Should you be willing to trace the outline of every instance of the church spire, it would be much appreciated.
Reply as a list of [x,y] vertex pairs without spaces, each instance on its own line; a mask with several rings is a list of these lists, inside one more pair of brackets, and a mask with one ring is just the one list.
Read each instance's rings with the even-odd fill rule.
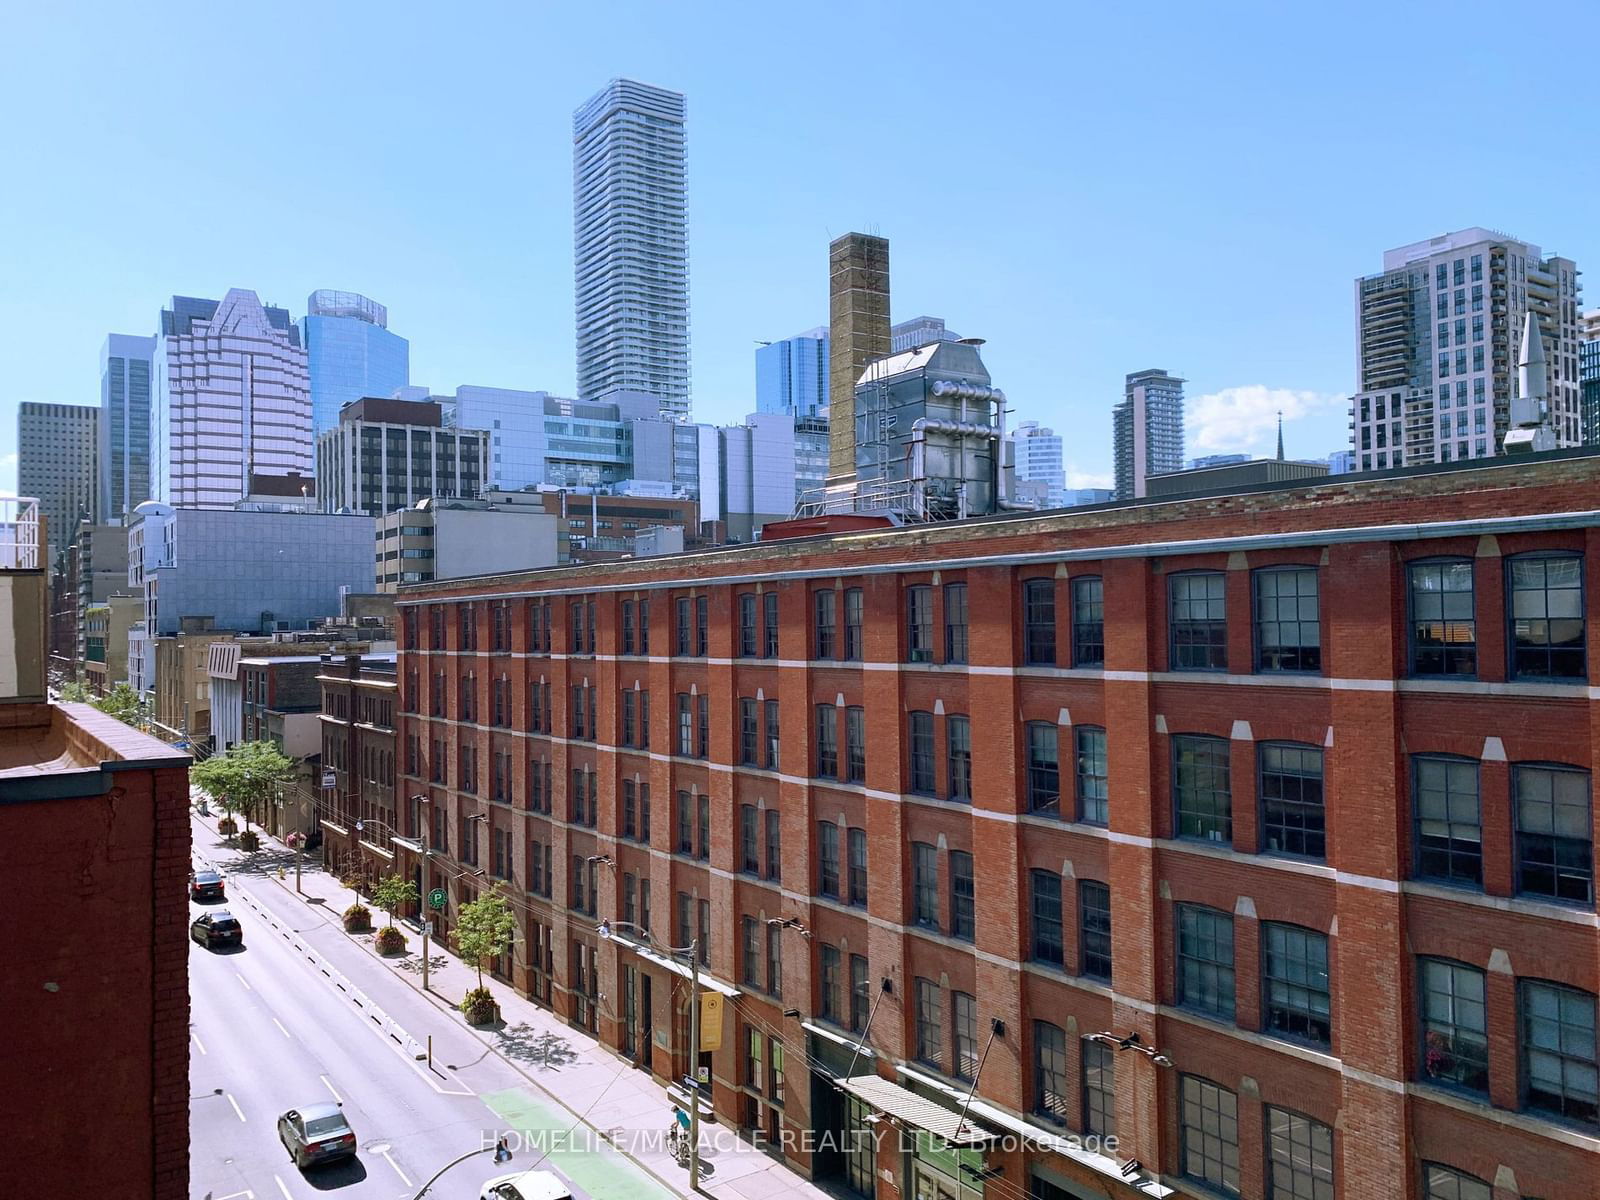
[[1282,411],[1280,409],[1277,415],[1278,419],[1277,436],[1277,448],[1276,457],[1278,461],[1284,461],[1284,456]]

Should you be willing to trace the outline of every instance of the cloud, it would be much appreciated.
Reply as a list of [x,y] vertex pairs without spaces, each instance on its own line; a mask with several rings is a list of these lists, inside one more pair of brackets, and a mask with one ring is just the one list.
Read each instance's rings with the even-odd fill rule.
[[1084,470],[1075,463],[1068,462],[1065,469],[1065,486],[1069,489],[1095,488],[1108,489],[1114,487],[1114,476],[1110,473],[1097,473]]
[[1226,388],[1190,399],[1186,405],[1185,422],[1189,454],[1240,452],[1265,452],[1275,448],[1278,413],[1282,413],[1286,426],[1294,420],[1347,406],[1348,398],[1342,394],[1269,387],[1260,384]]

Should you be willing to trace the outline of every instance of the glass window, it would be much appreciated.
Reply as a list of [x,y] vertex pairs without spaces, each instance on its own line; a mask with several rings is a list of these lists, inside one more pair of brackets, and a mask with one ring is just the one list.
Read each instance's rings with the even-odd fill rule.
[[1115,1096],[1115,1050],[1105,1044],[1085,1038],[1081,1042],[1083,1085],[1083,1129],[1086,1134],[1105,1138],[1116,1137]]
[[868,976],[869,965],[866,956],[852,954],[849,961],[850,979],[850,1018],[849,1027],[854,1032],[860,1033],[865,1030],[869,1014],[870,986]]
[[761,945],[759,929],[755,918],[745,915],[741,920],[741,938],[742,946],[741,983],[745,986],[759,989],[761,985]]
[[1265,1028],[1269,1032],[1325,1046],[1330,1045],[1331,1031],[1330,1007],[1331,1003],[1326,935],[1302,927],[1278,923],[1263,923],[1263,972],[1265,984]]
[[1108,783],[1106,755],[1106,733],[1104,729],[1090,726],[1077,726],[1075,730],[1077,761],[1078,819],[1088,823],[1103,825],[1108,824]]
[[1229,762],[1230,747],[1226,739],[1200,735],[1178,735],[1173,737],[1173,784],[1177,837],[1231,843],[1232,832]]
[[1415,756],[1413,774],[1416,832],[1416,878],[1458,885],[1482,887],[1482,836],[1478,765],[1474,761]]
[[1325,812],[1323,792],[1323,751],[1317,747],[1265,743],[1260,746],[1261,844],[1263,852],[1291,855],[1322,860],[1325,856]]
[[824,944],[820,948],[820,963],[821,979],[820,984],[821,1008],[820,1015],[824,1020],[839,1024],[843,1022],[843,1011],[841,999],[841,951],[835,946]]
[[968,662],[968,626],[967,585],[963,583],[952,583],[944,587],[945,662],[959,664]]
[[848,876],[849,903],[858,906],[866,906],[868,898],[868,863],[866,830],[852,827],[847,830]]
[[841,878],[840,869],[839,828],[835,823],[825,821],[818,824],[819,893],[823,896],[838,899],[840,895]]
[[1181,1172],[1187,1177],[1212,1186],[1227,1194],[1239,1195],[1237,1100],[1235,1093],[1200,1077],[1185,1075],[1180,1080]]
[[951,850],[949,854],[949,868],[951,880],[951,936],[961,940],[973,941],[975,936],[975,888],[972,855],[967,851]]
[[759,844],[759,823],[760,815],[754,805],[745,804],[740,806],[740,834],[741,870],[751,874],[759,872],[758,848]]
[[1169,581],[1170,619],[1170,662],[1172,671],[1197,670],[1220,671],[1227,669],[1225,575],[1220,572],[1200,572],[1172,576]]
[[851,588],[844,591],[844,659],[848,661],[860,661],[863,653],[863,624],[864,602],[862,588]]
[[1426,1200],[1492,1200],[1492,1190],[1489,1184],[1478,1178],[1443,1165],[1424,1162],[1423,1171]]
[[1582,583],[1583,559],[1576,555],[1544,555],[1515,558],[1508,561],[1508,605],[1511,628],[1511,674],[1513,678],[1582,679],[1586,676],[1584,603]]
[[1485,977],[1480,969],[1443,959],[1423,958],[1419,964],[1419,1013],[1421,1024],[1421,1076],[1426,1080],[1451,1084],[1483,1094],[1488,1091],[1488,1052]]
[[1056,665],[1054,579],[1033,579],[1023,582],[1023,637],[1024,663],[1032,665]]
[[1513,769],[1517,857],[1517,889],[1519,894],[1584,905],[1592,904],[1594,863],[1588,772],[1571,768],[1518,765]]
[[1255,574],[1256,657],[1258,671],[1316,672],[1321,670],[1318,576],[1315,567],[1278,567],[1258,570]]
[[1055,1123],[1065,1124],[1070,1110],[1067,1077],[1065,1034],[1059,1027],[1047,1022],[1034,1021],[1034,1111]]
[[938,929],[938,882],[937,849],[932,843],[916,842],[912,844],[912,919],[914,924],[933,929]]
[[850,706],[845,709],[847,770],[846,777],[849,782],[865,782],[865,729],[864,708],[859,706]]
[[779,618],[778,595],[773,591],[768,591],[762,595],[763,629],[762,656],[766,658],[777,658],[779,651]]
[[1476,672],[1476,649],[1473,574],[1473,563],[1469,560],[1415,562],[1408,567],[1408,585],[1411,617],[1410,672],[1414,675],[1473,676]]
[[931,712],[912,712],[908,714],[910,763],[909,788],[911,792],[931,795],[935,792],[934,771],[934,718]]
[[932,588],[928,586],[913,586],[906,589],[906,641],[908,662],[931,662],[933,658],[932,641],[933,634],[932,619]]
[[1110,894],[1108,885],[1096,881],[1084,880],[1079,882],[1080,975],[1110,983],[1112,977],[1112,943]]
[[738,654],[742,657],[754,657],[756,653],[757,625],[756,626],[757,598],[753,593],[745,593],[738,596],[739,632]]
[[971,736],[969,718],[963,715],[951,715],[946,718],[948,770],[948,799],[955,801],[971,801]]
[[953,1039],[952,1074],[959,1078],[970,1080],[975,1078],[979,1059],[975,999],[972,995],[958,991],[952,993]]
[[1062,896],[1060,876],[1053,871],[1030,870],[1030,901],[1032,944],[1032,956],[1034,960],[1059,966],[1065,963],[1062,930]]
[[836,593],[832,590],[819,590],[813,594],[813,610],[814,656],[818,659],[833,659],[837,653],[836,631]]
[[1596,997],[1590,993],[1548,981],[1519,980],[1520,1035],[1523,1079],[1522,1106],[1587,1125],[1600,1124],[1600,1091],[1596,1087],[1600,1069],[1596,1049]]
[[1235,982],[1232,915],[1206,907],[1180,903],[1177,907],[1177,999],[1179,1004],[1231,1022],[1235,1014]]
[[1334,1200],[1334,1177],[1333,1135],[1331,1127],[1301,1115],[1283,1109],[1267,1107],[1268,1170],[1268,1195],[1275,1200]]
[[765,757],[762,765],[767,769],[778,770],[780,763],[780,718],[779,701],[775,699],[764,700],[765,738]]
[[1078,577],[1071,580],[1072,626],[1072,662],[1075,667],[1100,667],[1104,665],[1103,584],[1100,577]]
[[739,759],[740,765],[755,766],[757,761],[757,746],[759,738],[759,732],[757,712],[757,701],[752,698],[739,698],[740,724]]
[[915,1058],[940,1070],[943,1065],[942,997],[938,984],[927,979],[917,978],[915,982]]
[[781,823],[779,810],[770,808],[765,811],[765,841],[766,863],[765,878],[774,881],[781,881]]
[[838,778],[837,732],[837,715],[835,706],[831,704],[820,704],[815,707],[816,735],[816,776],[824,778]]
[[1028,806],[1030,811],[1058,815],[1060,795],[1058,747],[1058,729],[1055,724],[1046,722],[1030,722],[1026,724]]

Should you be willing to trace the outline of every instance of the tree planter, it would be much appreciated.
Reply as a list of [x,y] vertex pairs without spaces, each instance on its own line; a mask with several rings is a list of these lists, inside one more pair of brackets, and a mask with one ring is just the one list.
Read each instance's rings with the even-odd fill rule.
[[343,912],[343,921],[346,932],[351,933],[365,933],[371,930],[371,912],[366,906],[359,904],[353,904]]
[[463,998],[459,1006],[470,1025],[481,1026],[491,1024],[499,1019],[499,1010],[491,992],[486,988],[481,987],[470,990]]
[[218,832],[226,836],[233,836],[237,831],[237,823],[230,817],[223,817],[217,824]]
[[260,839],[258,834],[254,831],[246,831],[239,835],[239,842],[240,848],[246,851],[255,851],[259,849],[260,845]]
[[376,939],[376,948],[380,954],[391,955],[404,952],[407,946],[406,938],[400,929],[391,925],[385,927],[378,932]]

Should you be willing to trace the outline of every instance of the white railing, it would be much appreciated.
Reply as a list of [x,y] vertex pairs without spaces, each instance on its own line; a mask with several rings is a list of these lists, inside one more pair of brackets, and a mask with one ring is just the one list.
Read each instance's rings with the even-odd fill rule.
[[0,495],[0,570],[38,570],[43,562],[41,530],[38,502],[36,498]]

